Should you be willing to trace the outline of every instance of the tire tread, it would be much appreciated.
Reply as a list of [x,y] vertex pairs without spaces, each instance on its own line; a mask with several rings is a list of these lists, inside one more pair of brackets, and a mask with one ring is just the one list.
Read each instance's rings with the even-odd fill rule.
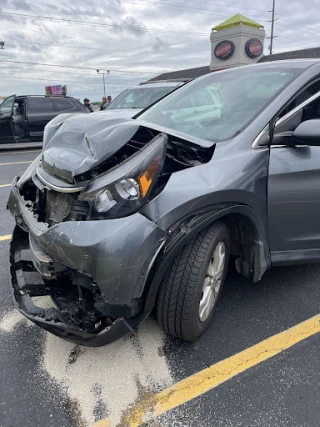
[[196,237],[189,241],[183,249],[173,260],[171,265],[166,272],[161,283],[158,294],[156,304],[156,313],[158,322],[165,332],[181,339],[189,341],[194,340],[199,335],[195,329],[193,320],[194,316],[195,297],[198,287],[200,273],[215,236],[221,232],[226,233],[229,239],[229,233],[227,227],[223,222],[219,221],[201,231]]

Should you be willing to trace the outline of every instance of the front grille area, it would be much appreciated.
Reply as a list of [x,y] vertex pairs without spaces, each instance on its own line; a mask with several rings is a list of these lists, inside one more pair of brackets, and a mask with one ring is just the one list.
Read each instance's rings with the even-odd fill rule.
[[49,226],[66,221],[78,221],[87,220],[89,216],[90,212],[90,208],[89,203],[77,200],[78,193],[69,194],[65,193],[58,192],[51,190],[44,190],[46,194],[45,203],[42,208],[42,210],[44,206],[45,220],[49,225]]
[[54,223],[59,223],[65,221],[70,214],[74,204],[75,200],[75,196],[70,194],[62,193],[57,192],[52,190],[45,190],[46,194],[47,204],[46,202],[47,210],[47,221],[49,224],[53,222]]
[[59,192],[45,188],[38,188],[31,179],[20,188],[20,193],[23,197],[28,207],[37,217],[39,222],[47,223],[50,227],[56,224],[66,221],[80,221],[89,219],[90,209],[89,203],[77,200],[78,193],[67,193]]

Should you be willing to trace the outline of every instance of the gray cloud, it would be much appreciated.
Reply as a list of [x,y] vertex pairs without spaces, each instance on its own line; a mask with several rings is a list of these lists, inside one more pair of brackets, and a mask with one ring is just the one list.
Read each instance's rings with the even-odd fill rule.
[[[91,99],[100,99],[102,91],[102,77],[95,72],[82,68],[115,69],[125,71],[125,73],[110,72],[106,79],[109,93],[114,96],[130,84],[138,82],[166,71],[208,65],[210,61],[210,36],[211,28],[234,14],[239,12],[265,25],[267,36],[270,36],[270,11],[271,1],[258,0],[254,2],[247,0],[239,0],[236,5],[230,0],[226,0],[218,7],[218,0],[213,4],[208,0],[116,0],[78,0],[74,2],[63,0],[53,4],[48,0],[1,0],[1,8],[0,12],[47,16],[54,18],[87,22],[91,25],[22,18],[0,14],[1,38],[6,43],[5,49],[0,51],[1,76],[6,75],[8,79],[0,79],[0,96],[15,93],[43,93],[45,84],[71,81],[68,83],[69,93],[82,99],[87,96]],[[316,12],[320,0],[308,0],[308,7],[301,1],[291,0],[289,6],[287,2],[277,2],[275,32],[278,37],[274,41],[274,52],[297,49],[319,45],[320,29]],[[1,62],[1,59],[65,65],[77,67],[75,69],[17,64]],[[45,80],[14,80],[13,77]],[[266,49],[270,41],[266,40]],[[105,24],[112,26],[99,26]]]
[[12,6],[18,10],[24,11],[28,11],[32,9],[31,8],[28,3],[24,0],[12,0]]

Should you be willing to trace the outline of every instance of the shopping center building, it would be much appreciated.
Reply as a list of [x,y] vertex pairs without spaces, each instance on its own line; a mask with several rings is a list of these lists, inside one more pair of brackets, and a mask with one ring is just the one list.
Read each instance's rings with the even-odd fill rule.
[[178,79],[193,79],[206,74],[223,69],[252,64],[259,62],[264,62],[289,59],[310,58],[320,58],[320,48],[314,48],[291,51],[268,55],[264,55],[264,47],[266,36],[264,26],[240,14],[237,14],[213,28],[210,36],[211,46],[211,61],[209,65],[164,73],[150,80],[151,81]]

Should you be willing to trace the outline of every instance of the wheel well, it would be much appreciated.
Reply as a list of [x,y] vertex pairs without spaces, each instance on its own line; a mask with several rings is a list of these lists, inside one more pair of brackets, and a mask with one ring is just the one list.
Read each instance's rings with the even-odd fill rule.
[[[231,213],[218,217],[211,221],[203,221],[201,226],[194,229],[183,228],[185,238],[173,247],[171,256],[166,254],[165,251],[160,253],[157,259],[152,267],[146,282],[143,299],[145,299],[145,312],[151,311],[153,307],[161,280],[174,257],[188,242],[191,239],[203,229],[211,225],[217,221],[223,221],[227,226],[230,232],[231,240],[231,255],[236,258],[235,266],[239,274],[255,282],[259,281],[264,273],[268,266],[268,262],[265,257],[264,248],[264,244],[260,240],[258,232],[252,220],[244,214],[238,213]],[[191,232],[185,233],[186,230]]]
[[243,214],[233,213],[225,216],[219,219],[226,223],[230,232],[231,240],[231,253],[236,259],[236,270],[245,277],[254,281],[256,281],[255,274],[255,266],[258,261],[255,259],[257,255],[257,246],[258,240],[256,228],[251,220]]

